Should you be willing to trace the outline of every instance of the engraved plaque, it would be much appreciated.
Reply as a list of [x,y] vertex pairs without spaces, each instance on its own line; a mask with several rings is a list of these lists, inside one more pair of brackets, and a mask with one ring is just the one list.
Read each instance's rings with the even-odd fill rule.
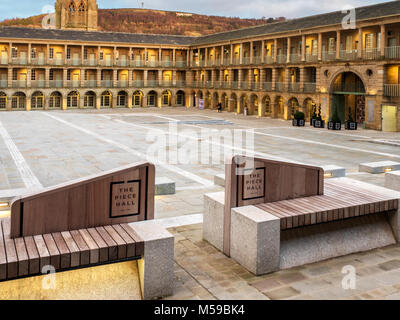
[[127,182],[117,182],[111,184],[111,193],[110,216],[112,218],[117,218],[131,216],[140,214],[140,205],[139,207],[140,199],[140,181],[129,181]]
[[265,194],[265,168],[259,168],[251,171],[251,173],[243,176],[243,191],[242,196],[243,200],[251,200],[256,199],[263,198]]

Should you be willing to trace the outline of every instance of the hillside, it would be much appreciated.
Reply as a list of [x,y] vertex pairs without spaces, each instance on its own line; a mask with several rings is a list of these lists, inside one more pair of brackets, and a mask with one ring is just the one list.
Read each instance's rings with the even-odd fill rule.
[[[274,18],[248,19],[242,19],[235,17],[229,17],[211,16],[165,11],[142,9],[99,9],[99,30],[104,31],[161,34],[180,35],[197,36],[232,30],[264,24],[272,22],[284,20],[284,18],[272,19]],[[0,22],[0,26],[14,26],[40,28],[43,15],[39,15],[20,19],[19,18],[9,19]]]

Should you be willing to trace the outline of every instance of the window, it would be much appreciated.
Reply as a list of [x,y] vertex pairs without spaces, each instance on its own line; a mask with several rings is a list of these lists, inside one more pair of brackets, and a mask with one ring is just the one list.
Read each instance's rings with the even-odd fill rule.
[[41,93],[36,93],[32,95],[31,102],[31,108],[34,109],[42,109],[44,105],[44,95]]
[[57,93],[52,93],[49,100],[49,108],[61,108],[61,102],[62,98],[60,93],[56,92]]
[[49,74],[49,80],[54,80],[54,73],[53,69],[50,69]]
[[67,107],[72,108],[77,108],[79,105],[79,94],[76,92],[72,92],[68,95],[67,100]]
[[336,39],[334,38],[329,38],[329,50],[328,48],[329,52],[337,51],[336,50]]
[[312,55],[317,55],[318,51],[318,41],[316,40],[312,40]]
[[365,49],[373,49],[374,45],[373,43],[374,41],[374,34],[372,33],[370,33],[365,35]]
[[36,80],[36,71],[37,70],[33,69],[31,71],[31,80],[34,81]]
[[104,59],[104,52],[102,51],[100,51],[100,55],[99,59],[102,60]]
[[347,36],[346,39],[346,51],[347,51],[351,52],[353,49],[353,40],[352,36]]
[[84,60],[87,60],[88,58],[88,52],[87,48],[84,48]]
[[67,70],[67,80],[71,80],[71,70]]
[[14,47],[12,47],[12,58],[17,58],[18,56],[18,48]]
[[7,97],[5,93],[0,93],[0,109],[6,109],[7,99]]
[[36,59],[36,48],[32,48],[31,51],[31,59]]
[[18,80],[18,74],[17,69],[13,69],[12,74],[12,78],[14,81]]
[[85,81],[88,80],[89,76],[89,71],[87,70],[85,70]]
[[49,48],[49,59],[54,59],[54,48]]
[[68,60],[71,59],[71,49],[69,48],[67,48],[67,55],[66,53],[67,57]]

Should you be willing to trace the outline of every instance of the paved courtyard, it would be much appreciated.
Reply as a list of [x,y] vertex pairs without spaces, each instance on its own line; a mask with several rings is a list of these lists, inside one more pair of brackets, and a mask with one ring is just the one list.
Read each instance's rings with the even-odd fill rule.
[[[240,116],[230,113],[219,114],[215,111],[178,108],[161,109],[84,111],[9,112],[0,114],[0,194],[5,192],[19,194],[25,189],[40,189],[139,161],[145,161],[150,151],[160,150],[155,143],[157,137],[166,137],[168,156],[174,155],[177,147],[189,150],[181,158],[188,163],[182,164],[171,161],[161,161],[156,168],[156,177],[166,177],[176,182],[177,191],[176,195],[156,197],[156,219],[188,216],[186,220],[176,220],[178,227],[174,226],[174,220],[166,220],[171,232],[176,236],[175,275],[177,279],[174,299],[230,299],[241,298],[254,299],[317,298],[396,298],[400,293],[400,247],[385,248],[362,254],[357,254],[256,278],[201,239],[201,220],[204,193],[224,190],[213,183],[214,176],[225,171],[222,163],[203,164],[191,157],[223,155],[224,147],[230,150],[227,140],[208,142],[199,134],[204,130],[214,136],[220,133],[227,138],[234,129],[254,130],[254,150],[256,156],[307,163],[313,165],[334,165],[345,167],[349,177],[378,185],[383,185],[385,176],[358,173],[359,163],[387,160],[400,161],[400,133],[386,133],[361,129],[355,132],[334,132],[322,129],[292,127],[290,122],[274,119]],[[345,290],[341,289],[342,269],[346,265],[354,266],[360,279],[355,290]],[[233,149],[235,153],[245,152],[249,145],[244,145]],[[209,147],[209,151],[197,147],[198,141]],[[104,295],[112,298],[112,284]]]

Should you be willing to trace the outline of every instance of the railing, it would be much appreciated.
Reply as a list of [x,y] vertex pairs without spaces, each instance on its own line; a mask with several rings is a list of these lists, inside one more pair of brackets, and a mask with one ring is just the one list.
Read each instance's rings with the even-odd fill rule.
[[7,88],[8,86],[8,80],[0,80],[0,88]]
[[116,61],[116,65],[122,67],[128,67],[130,64],[129,60],[125,59],[126,60],[118,60]]
[[157,61],[147,61],[147,66],[150,67],[157,67],[159,66],[159,62]]
[[215,66],[221,66],[222,65],[221,60],[220,58],[216,58],[215,62],[214,63]]
[[181,88],[187,87],[186,86],[186,81],[184,80],[177,80],[176,83],[176,87]]
[[27,63],[27,58],[25,57],[16,57],[18,58],[12,58],[11,61],[14,65],[15,64],[26,65]]
[[392,47],[386,47],[385,50],[385,57],[388,59],[400,59],[400,46],[394,46]]
[[303,91],[306,93],[314,93],[316,90],[316,83],[304,83],[304,87]]
[[229,89],[230,88],[230,84],[229,81],[222,81],[221,84],[221,88],[225,89]]
[[213,87],[216,89],[220,89],[221,87],[221,82],[219,81],[214,81]]
[[357,50],[351,50],[349,51],[345,50],[341,50],[340,53],[340,59],[348,61],[355,60],[357,59],[358,54]]
[[199,60],[197,65],[201,67],[204,67],[205,65],[205,60]]
[[297,63],[301,61],[301,55],[299,54],[291,54],[289,58],[290,58],[290,62],[293,63]]
[[318,56],[317,54],[313,54],[307,53],[305,57],[306,62],[317,62],[318,60]]
[[174,66],[173,65],[173,61],[165,60],[163,60],[160,64],[161,67],[166,67],[166,68]]
[[26,88],[27,86],[27,81],[25,80],[13,80],[12,83],[12,87],[15,88]]
[[110,60],[100,60],[99,64],[101,65],[99,66],[111,67],[113,66],[113,62],[110,58]]
[[85,61],[83,62],[85,66],[97,66],[97,59],[85,59],[87,60],[83,60]]
[[362,58],[365,60],[376,60],[380,58],[380,49],[374,48],[370,48],[372,49],[364,49],[362,52]]
[[43,57],[44,58],[39,58],[31,59],[31,64],[34,65],[45,65],[46,61],[45,63],[45,58]]
[[176,67],[181,68],[185,67],[187,66],[187,62],[186,61],[182,61],[178,60],[175,62]]
[[285,55],[278,55],[277,58],[277,63],[281,63],[280,64],[288,62],[287,61],[287,56]]
[[270,82],[264,82],[263,85],[263,90],[268,91],[272,91],[272,84],[274,83]]
[[245,65],[249,65],[250,63],[250,57],[243,57],[242,60],[242,64]]
[[285,83],[281,82],[276,82],[275,85],[275,91],[283,92],[285,88]]
[[51,65],[55,65],[59,66],[64,65],[64,59],[62,58],[58,59],[48,59],[48,64]]
[[6,63],[7,65],[9,61],[8,57],[1,57],[0,60],[0,64],[5,65]]
[[238,89],[239,82],[237,81],[232,81],[231,84],[231,89]]
[[147,80],[147,87],[157,87],[158,85],[158,80]]
[[130,63],[131,67],[144,67],[145,65],[145,64],[144,60],[131,60]]
[[384,95],[390,97],[400,97],[400,84],[385,84],[384,87]]
[[46,87],[46,83],[45,80],[35,80],[31,81],[31,87],[34,88],[44,88]]
[[264,63],[267,64],[273,64],[274,60],[273,61],[273,56],[270,56],[268,55],[264,57]]
[[251,90],[257,91],[260,90],[260,83],[258,82],[251,82]]
[[82,63],[81,59],[67,59],[67,65],[74,66],[78,66]]
[[288,90],[290,92],[300,92],[300,83],[296,82],[297,83],[289,83]]
[[160,80],[159,83],[160,86],[163,87],[171,87],[173,86],[173,82],[170,80]]
[[232,62],[233,60],[233,65],[239,65],[240,63],[240,58],[233,58]]
[[81,81],[79,80],[68,80],[66,81],[65,81],[64,85],[66,86],[64,87],[71,88],[79,88],[81,85]]
[[323,51],[322,54],[322,60],[325,61],[335,61],[336,59],[336,51]]
[[100,81],[100,85],[101,87],[112,88],[113,86],[113,80],[102,80]]
[[122,88],[124,88],[128,87],[128,80],[118,80],[117,83],[117,87]]
[[253,64],[261,64],[261,56],[253,56]]
[[241,81],[240,84],[240,89],[244,90],[248,90],[249,88],[249,82],[247,81]]
[[63,86],[63,80],[50,80],[49,82],[49,86],[52,88],[62,88]]
[[96,88],[97,86],[97,80],[85,80],[82,85],[84,87],[92,88]]
[[144,81],[142,80],[133,80],[132,82],[132,86],[138,88],[143,88],[144,86]]
[[206,88],[213,88],[213,86],[212,81],[206,81]]
[[226,58],[223,60],[223,64],[226,66],[230,65],[230,58]]

